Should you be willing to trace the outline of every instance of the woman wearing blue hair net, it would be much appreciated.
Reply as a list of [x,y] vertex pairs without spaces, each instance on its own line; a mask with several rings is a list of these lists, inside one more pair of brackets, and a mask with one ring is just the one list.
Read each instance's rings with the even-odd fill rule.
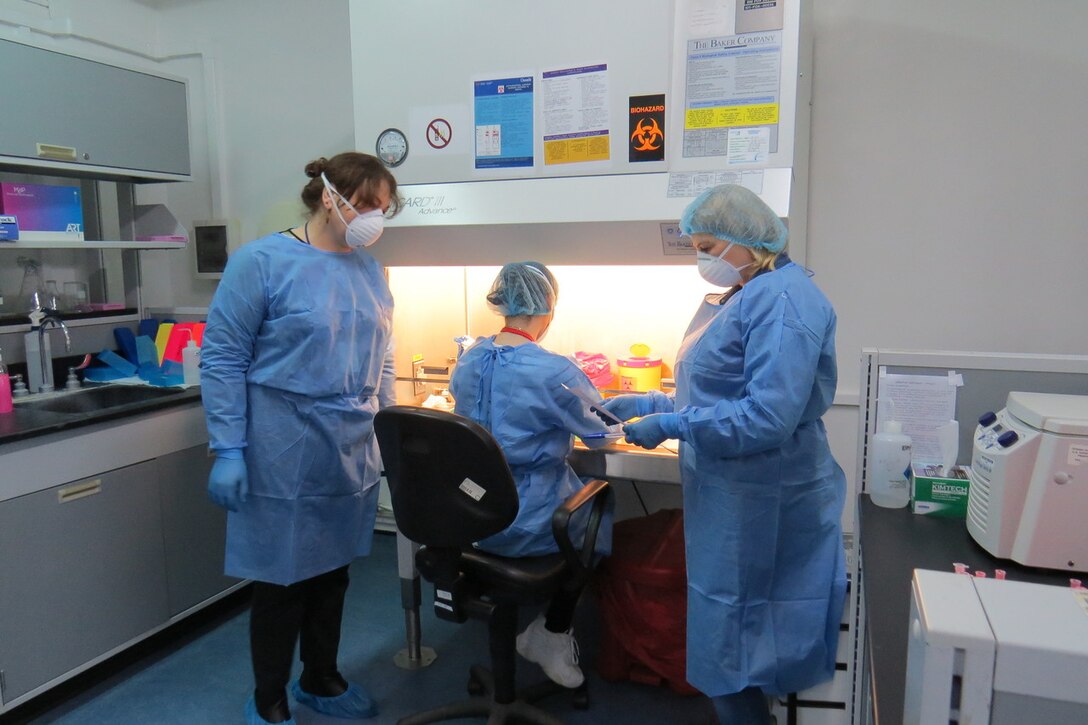
[[349,718],[372,717],[377,711],[373,700],[360,685],[347,683],[338,671],[337,658],[349,563],[357,556],[369,554],[376,515],[380,464],[371,422],[378,408],[394,403],[391,340],[393,301],[380,264],[365,249],[381,236],[384,215],[398,209],[397,181],[375,156],[349,152],[309,162],[301,198],[309,212],[305,224],[249,242],[231,255],[209,311],[202,352],[202,393],[211,445],[217,456],[207,485],[211,499],[228,510],[225,573],[254,581],[249,634],[256,688],[245,708],[246,724],[293,723],[286,692],[297,641],[303,666],[301,676],[289,686],[296,701],[328,715]]
[[624,420],[644,416],[623,426],[629,442],[651,449],[668,438],[679,438],[688,578],[687,679],[711,698],[722,723],[770,723],[765,694],[781,695],[802,690],[833,677],[839,623],[845,598],[845,567],[840,519],[845,496],[845,477],[830,451],[821,417],[831,405],[836,385],[835,336],[836,316],[828,300],[784,251],[788,234],[779,217],[750,190],[726,184],[704,192],[684,212],[680,224],[697,249],[699,273],[711,284],[729,289],[723,294],[707,296],[692,321],[677,355],[675,399],[659,392],[610,398],[603,407]]
[[[560,504],[584,486],[566,460],[572,449],[572,435],[600,434],[606,429],[572,390],[600,400],[600,394],[577,365],[571,359],[548,351],[539,345],[553,318],[558,286],[553,274],[537,261],[506,264],[499,273],[487,297],[489,306],[504,317],[505,325],[497,335],[479,340],[458,360],[449,388],[455,399],[455,412],[470,418],[489,429],[504,452],[519,491],[520,506],[516,519],[507,529],[476,544],[483,550],[509,557],[541,556],[559,551],[551,529],[551,515]],[[517,653],[540,665],[549,678],[565,687],[576,688],[584,682],[571,626],[580,590],[561,590],[543,613],[516,640]],[[611,543],[611,514],[606,515],[598,532],[597,550],[607,554]],[[572,521],[571,540],[578,542],[584,530],[584,521]],[[586,443],[592,447],[605,444],[605,440],[592,438]]]

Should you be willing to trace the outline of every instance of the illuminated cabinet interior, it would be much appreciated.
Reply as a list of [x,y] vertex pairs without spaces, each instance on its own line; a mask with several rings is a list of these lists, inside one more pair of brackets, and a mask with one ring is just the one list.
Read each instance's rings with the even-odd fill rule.
[[[602,353],[608,357],[615,373],[617,358],[631,357],[630,345],[641,342],[651,348],[650,356],[662,358],[664,378],[671,378],[675,356],[692,315],[706,294],[718,291],[699,277],[693,258],[689,266],[578,266],[548,265],[560,285],[555,317],[542,345],[551,351],[570,355],[577,351]],[[502,317],[487,307],[486,298],[499,266],[470,266],[414,267],[398,266],[387,269],[396,305],[394,317],[398,403],[417,404],[436,387],[444,388],[449,377],[440,372],[456,360],[458,336],[493,336],[503,325]],[[429,372],[426,384],[413,386],[413,357],[421,357]]]

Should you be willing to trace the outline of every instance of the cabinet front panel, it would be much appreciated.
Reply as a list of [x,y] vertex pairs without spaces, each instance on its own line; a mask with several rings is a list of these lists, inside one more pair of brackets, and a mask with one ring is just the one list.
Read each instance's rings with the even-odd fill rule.
[[4,700],[9,701],[91,660],[161,624],[167,617],[167,590],[165,575],[161,510],[155,477],[156,461],[152,460],[0,503],[0,667],[5,673]]

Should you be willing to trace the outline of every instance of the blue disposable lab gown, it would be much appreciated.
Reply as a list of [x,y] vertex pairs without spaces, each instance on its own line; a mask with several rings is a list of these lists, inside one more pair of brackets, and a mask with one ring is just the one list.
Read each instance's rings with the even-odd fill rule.
[[[539,556],[559,551],[550,526],[553,512],[563,501],[585,486],[566,461],[572,449],[572,436],[604,431],[604,425],[575,394],[561,387],[577,388],[599,400],[600,395],[574,361],[530,343],[514,346],[494,345],[494,337],[482,339],[460,357],[451,380],[450,391],[455,399],[455,412],[472,419],[490,430],[504,452],[519,492],[520,505],[517,517],[507,529],[478,543],[479,548],[508,557]],[[611,514],[605,516],[598,533],[596,552],[604,554],[611,550]],[[583,515],[571,522],[571,539],[577,546],[582,539],[584,527]]]
[[833,677],[839,625],[845,597],[845,567],[840,519],[845,497],[845,476],[831,454],[821,416],[831,406],[836,384],[834,337],[836,317],[830,304],[801,268],[782,255],[777,269],[755,276],[723,305],[705,301],[688,329],[677,358],[675,409],[679,412],[681,434],[680,461],[683,487],[688,578],[687,676],[690,683],[709,696],[731,694],[753,685],[776,695],[799,691]]
[[203,339],[201,388],[212,449],[244,448],[250,492],[238,511],[228,513],[226,574],[285,586],[348,564],[356,556],[369,553],[376,514],[380,461],[371,423],[379,405],[391,402],[394,382],[391,363],[392,298],[380,264],[366,252],[338,253],[322,251],[279,233],[248,243],[232,254],[212,302]]

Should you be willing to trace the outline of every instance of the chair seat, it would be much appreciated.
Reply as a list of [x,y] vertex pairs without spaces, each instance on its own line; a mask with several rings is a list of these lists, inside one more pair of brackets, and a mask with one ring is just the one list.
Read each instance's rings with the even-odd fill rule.
[[[558,553],[544,556],[516,558],[508,558],[469,547],[460,551],[460,568],[473,582],[483,587],[490,598],[520,603],[547,601],[571,575],[562,555]],[[430,580],[443,570],[445,550],[422,547],[417,553],[416,560],[417,566],[423,576]]]

